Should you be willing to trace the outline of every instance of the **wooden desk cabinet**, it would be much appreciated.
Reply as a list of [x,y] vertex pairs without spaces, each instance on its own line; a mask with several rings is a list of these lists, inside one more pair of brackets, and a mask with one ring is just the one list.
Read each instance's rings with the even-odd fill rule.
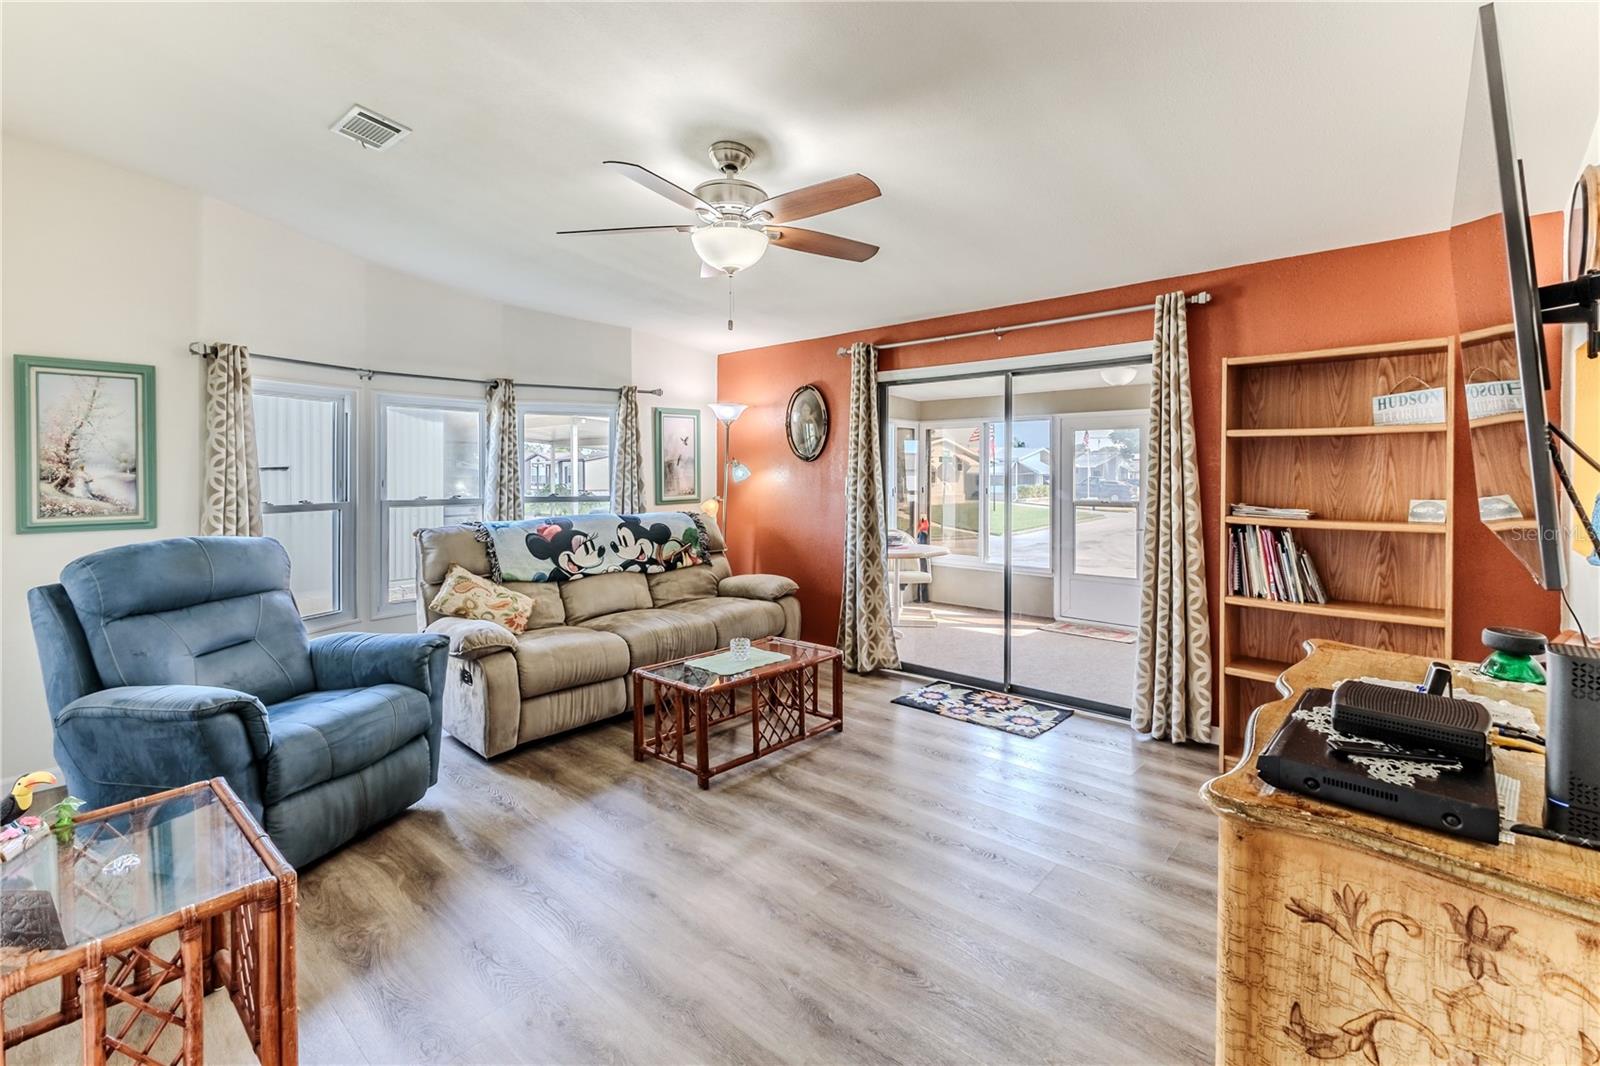
[[[1429,659],[1312,640],[1309,657],[1286,671],[1277,685],[1286,698],[1258,709],[1245,738],[1245,756],[1232,771],[1207,783],[1203,795],[1220,817],[1217,1062],[1233,1066],[1320,1061],[1380,1064],[1503,1064],[1600,1066],[1600,853],[1527,837],[1495,846],[1471,842],[1274,790],[1255,771],[1256,758],[1304,690],[1362,676],[1421,681]],[[1496,749],[1497,770],[1521,779],[1520,820],[1538,824],[1544,795],[1542,756]],[[1543,691],[1470,678],[1458,669],[1456,685],[1464,689],[1528,706],[1543,721]]]

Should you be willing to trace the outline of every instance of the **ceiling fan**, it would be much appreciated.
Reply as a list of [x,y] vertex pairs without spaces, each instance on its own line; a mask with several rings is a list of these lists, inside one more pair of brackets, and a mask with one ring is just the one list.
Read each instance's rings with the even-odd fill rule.
[[702,263],[701,277],[730,276],[755,264],[771,244],[797,251],[860,262],[870,259],[880,249],[871,244],[786,224],[879,197],[881,191],[873,181],[857,173],[770,197],[762,188],[738,176],[754,160],[755,152],[743,143],[725,140],[712,143],[708,153],[722,175],[687,190],[635,163],[607,160],[604,165],[697,215],[696,223],[558,231],[558,235],[574,235],[661,232],[687,233]]

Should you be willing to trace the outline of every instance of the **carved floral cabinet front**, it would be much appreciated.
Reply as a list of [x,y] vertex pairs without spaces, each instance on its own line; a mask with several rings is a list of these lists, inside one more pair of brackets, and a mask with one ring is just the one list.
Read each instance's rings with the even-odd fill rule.
[[1590,922],[1425,873],[1366,851],[1279,830],[1264,830],[1226,817],[1222,823],[1218,1061],[1231,1066],[1341,1060],[1353,1064],[1505,1064],[1509,1066],[1600,1066],[1600,929]]

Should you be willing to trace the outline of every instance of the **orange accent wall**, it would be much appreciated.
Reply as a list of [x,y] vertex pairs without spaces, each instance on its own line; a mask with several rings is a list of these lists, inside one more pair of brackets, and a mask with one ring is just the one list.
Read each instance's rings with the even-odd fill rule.
[[[1221,359],[1228,357],[1452,335],[1457,326],[1448,236],[1442,232],[1187,275],[1121,287],[723,354],[718,363],[718,398],[751,405],[732,429],[732,452],[755,471],[751,479],[733,489],[726,520],[734,569],[785,574],[800,584],[805,638],[831,644],[835,639],[840,603],[849,391],[848,361],[835,350],[858,339],[884,343],[981,329],[1149,302],[1161,292],[1210,290],[1214,301],[1188,310],[1188,333],[1213,629],[1217,622],[1215,595],[1220,545],[1218,502]],[[1497,540],[1473,520],[1468,506],[1454,531],[1455,654],[1473,660],[1485,654],[1477,636],[1486,624],[1517,625],[1553,634],[1560,628],[1557,594],[1540,591]],[[1151,338],[1152,316],[1131,314],[881,353],[881,371],[1071,350]],[[833,428],[822,457],[809,464],[794,456],[784,440],[784,412],[791,391],[804,384],[815,384],[827,399]],[[1563,239],[1561,215],[1552,212],[1533,219],[1534,239],[1541,278],[1559,278]],[[1475,500],[1463,395],[1458,395],[1456,501]],[[1552,416],[1559,411],[1559,380],[1550,395]]]

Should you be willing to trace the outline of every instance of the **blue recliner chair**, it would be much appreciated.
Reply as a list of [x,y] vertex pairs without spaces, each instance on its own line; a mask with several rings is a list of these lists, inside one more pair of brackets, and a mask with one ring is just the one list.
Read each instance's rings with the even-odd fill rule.
[[29,605],[54,731],[54,752],[73,792],[97,808],[218,775],[227,779],[293,865],[312,861],[415,803],[438,777],[447,639],[440,635],[338,633],[309,640],[290,590],[290,564],[283,546],[269,538],[193,537],[138,543],[94,553],[68,564],[59,583],[30,589]]

